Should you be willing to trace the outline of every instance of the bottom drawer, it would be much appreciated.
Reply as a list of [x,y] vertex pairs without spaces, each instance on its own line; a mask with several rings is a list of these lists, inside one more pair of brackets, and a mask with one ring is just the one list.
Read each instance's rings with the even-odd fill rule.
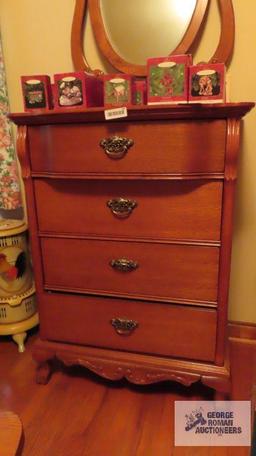
[[[44,293],[40,298],[40,323],[41,339],[64,342],[136,352],[147,353],[205,361],[213,361],[215,355],[216,333],[216,310],[188,306],[153,303],[115,299],[56,293]],[[131,329],[133,322],[137,324],[137,328]]]

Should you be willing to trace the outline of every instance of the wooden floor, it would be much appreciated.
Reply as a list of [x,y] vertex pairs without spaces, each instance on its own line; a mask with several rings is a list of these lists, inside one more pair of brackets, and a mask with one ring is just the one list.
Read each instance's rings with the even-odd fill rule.
[[[24,434],[24,443],[22,456],[188,456],[247,456],[250,452],[248,448],[238,448],[174,447],[174,425],[173,421],[175,400],[213,399],[210,389],[195,385],[190,389],[169,382],[151,386],[134,386],[124,382],[112,383],[99,378],[82,368],[66,368],[54,374],[48,385],[37,385],[34,380],[34,364],[31,358],[31,350],[37,334],[33,334],[28,340],[25,353],[19,354],[15,345],[8,336],[0,338],[0,410],[9,410],[18,414],[23,424]],[[242,354],[241,359],[236,356],[237,350],[233,345],[233,356],[240,371],[244,362]]]

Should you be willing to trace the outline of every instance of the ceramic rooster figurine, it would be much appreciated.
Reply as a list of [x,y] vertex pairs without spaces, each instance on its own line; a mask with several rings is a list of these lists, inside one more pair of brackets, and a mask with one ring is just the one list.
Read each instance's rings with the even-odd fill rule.
[[15,262],[15,265],[10,264],[7,259],[6,255],[2,253],[0,255],[0,275],[4,275],[5,279],[10,281],[15,280],[22,276],[24,274],[26,267],[26,256],[24,252],[21,252],[18,256]]

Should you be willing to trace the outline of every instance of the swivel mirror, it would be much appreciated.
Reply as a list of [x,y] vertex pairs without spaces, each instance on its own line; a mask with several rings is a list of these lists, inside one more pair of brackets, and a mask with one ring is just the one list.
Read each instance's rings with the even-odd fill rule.
[[[187,53],[190,49],[198,36],[204,22],[210,0],[160,0],[156,2],[152,0],[131,0],[127,2],[120,0],[76,0],[72,29],[71,50],[75,69],[92,71],[84,56],[83,47],[83,32],[85,15],[89,12],[96,41],[102,54],[118,71],[139,76],[146,76],[146,61],[147,57]],[[234,39],[234,16],[232,4],[232,0],[218,0],[220,13],[221,29],[220,37],[218,46],[210,61],[227,62],[232,52]]]

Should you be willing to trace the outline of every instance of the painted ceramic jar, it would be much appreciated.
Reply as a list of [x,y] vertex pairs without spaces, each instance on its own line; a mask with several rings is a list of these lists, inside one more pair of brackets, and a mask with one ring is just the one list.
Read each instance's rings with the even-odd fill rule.
[[33,284],[33,278],[27,239],[27,226],[22,221],[12,220],[0,220],[0,300],[8,298],[13,298],[23,294],[31,288]]
[[0,334],[1,332],[1,325],[4,324],[4,325],[22,321],[28,319],[35,314],[37,309],[36,304],[36,298],[34,284],[27,291],[11,298],[0,298]]

